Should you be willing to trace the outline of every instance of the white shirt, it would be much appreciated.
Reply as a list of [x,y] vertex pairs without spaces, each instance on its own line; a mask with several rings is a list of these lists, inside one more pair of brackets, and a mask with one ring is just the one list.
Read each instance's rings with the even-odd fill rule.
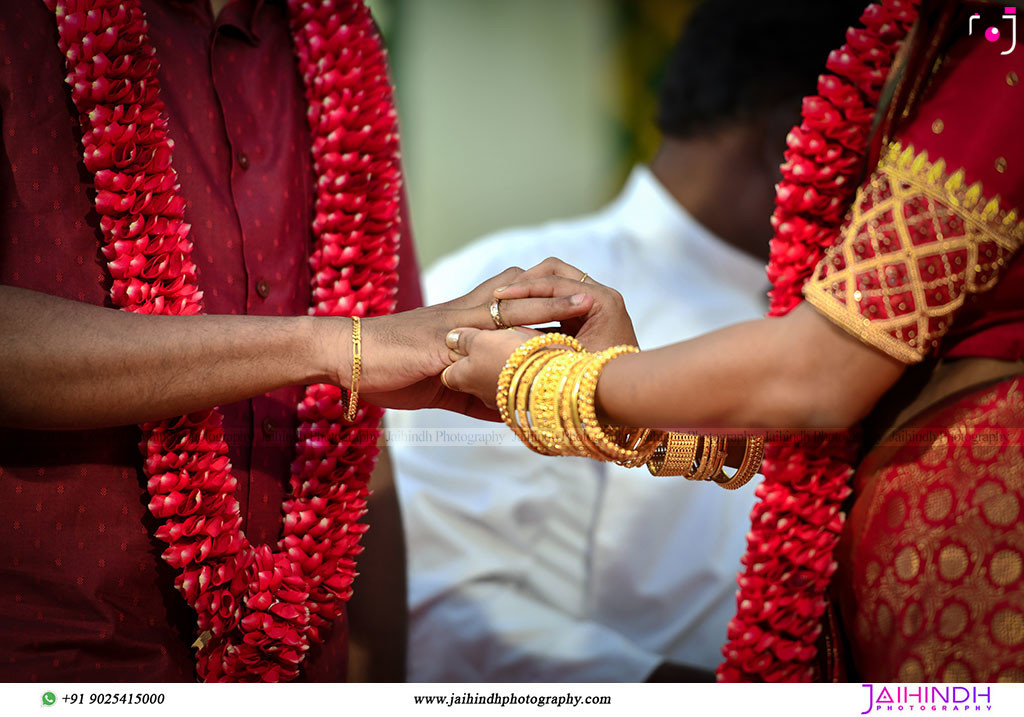
[[[587,459],[542,457],[509,440],[498,446],[422,446],[402,442],[405,429],[431,429],[435,435],[452,436],[454,430],[507,431],[506,427],[439,411],[391,411],[387,422],[393,433],[392,452],[407,541],[410,616],[409,673],[410,681],[642,681],[664,659],[712,669],[720,662],[728,621],[735,612],[736,577],[745,543],[756,480],[738,492],[676,478],[653,478],[646,469],[628,469]],[[506,231],[481,240],[436,265],[424,278],[428,304],[457,297],[510,265],[528,267],[555,255],[623,293],[642,348],[656,348],[764,314],[767,283],[762,263],[717,239],[682,208],[646,167],[636,167],[619,198],[594,215],[535,228]]]

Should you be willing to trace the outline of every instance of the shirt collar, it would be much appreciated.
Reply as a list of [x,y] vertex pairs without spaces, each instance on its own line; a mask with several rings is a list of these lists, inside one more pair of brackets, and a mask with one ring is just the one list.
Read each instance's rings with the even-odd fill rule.
[[747,291],[752,287],[768,287],[764,262],[727,243],[707,229],[674,198],[648,167],[638,164],[632,171],[624,188],[610,209],[626,232],[636,240],[664,253],[669,258],[701,266],[704,271],[719,281]]

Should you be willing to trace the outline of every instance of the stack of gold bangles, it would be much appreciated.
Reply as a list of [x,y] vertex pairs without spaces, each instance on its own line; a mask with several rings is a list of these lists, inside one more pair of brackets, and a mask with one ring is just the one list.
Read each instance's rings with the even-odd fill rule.
[[759,436],[744,438],[746,445],[740,467],[730,477],[723,469],[729,439],[719,436],[702,436],[640,428],[613,428],[602,424],[597,417],[595,400],[598,380],[605,364],[619,356],[640,351],[634,346],[617,346],[595,354],[586,352],[574,338],[552,332],[532,338],[513,352],[500,374],[496,399],[501,418],[530,449],[545,455],[583,456],[631,467],[646,464],[652,474],[658,476],[682,476],[688,479],[712,481],[727,489],[735,489],[744,485],[758,472],[763,458],[764,440]]

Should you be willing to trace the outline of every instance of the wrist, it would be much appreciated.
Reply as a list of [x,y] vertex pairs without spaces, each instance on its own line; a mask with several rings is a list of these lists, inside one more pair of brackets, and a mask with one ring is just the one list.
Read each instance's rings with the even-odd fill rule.
[[311,382],[330,383],[348,389],[351,382],[353,357],[352,356],[352,320],[347,317],[307,317],[310,324],[309,335],[310,349],[308,355],[312,357],[311,374]]
[[626,355],[609,362],[604,368],[600,374],[595,393],[595,407],[598,419],[604,424],[617,426],[630,425],[644,425],[640,422],[630,422],[631,417],[618,400],[621,395],[634,396],[634,390],[623,390],[623,383],[630,377],[630,365],[637,360],[640,354]]

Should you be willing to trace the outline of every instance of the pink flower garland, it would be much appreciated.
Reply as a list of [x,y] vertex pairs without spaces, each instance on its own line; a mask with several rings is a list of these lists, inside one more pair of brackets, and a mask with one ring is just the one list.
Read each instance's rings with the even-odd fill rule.
[[[850,493],[851,459],[846,439],[838,436],[826,441],[768,445],[763,470],[765,480],[757,489],[758,502],[752,512],[752,523],[737,596],[737,613],[729,625],[724,663],[718,668],[719,681],[809,681],[815,678],[816,642],[820,634],[829,581],[838,566],[833,555],[845,519],[839,508]],[[846,44],[831,54],[818,84],[819,94],[804,99],[802,123],[790,133],[772,222],[776,232],[767,274],[772,283],[770,316],[783,316],[802,301],[802,288],[828,247],[837,241],[842,220],[855,195],[879,98],[899,46],[916,19],[918,0],[886,0],[868,6],[861,18],[865,29],[849,29]]]
[[[338,386],[309,386],[298,409],[301,422],[289,496],[284,503],[283,537],[276,546],[252,546],[244,535],[219,411],[213,410],[142,426],[142,451],[152,514],[162,522],[155,536],[168,544],[162,559],[180,571],[174,585],[196,612],[200,632],[197,672],[203,680],[294,680],[312,642],[321,640],[351,594],[358,543],[367,526],[357,522],[366,512],[367,481],[376,459],[380,409],[363,406],[354,424],[343,425],[344,401]],[[85,167],[94,175],[104,254],[112,280],[111,298],[120,309],[141,313],[184,315],[201,313],[202,305],[183,200],[171,161],[173,142],[168,136],[165,106],[159,97],[158,64],[139,0],[45,0],[57,18],[60,50],[65,54],[72,97],[81,123]],[[368,10],[358,1],[309,3],[289,0],[291,27],[307,99],[317,180],[314,231],[312,314],[363,317],[392,312],[395,304],[400,185],[396,123],[384,53]]]

